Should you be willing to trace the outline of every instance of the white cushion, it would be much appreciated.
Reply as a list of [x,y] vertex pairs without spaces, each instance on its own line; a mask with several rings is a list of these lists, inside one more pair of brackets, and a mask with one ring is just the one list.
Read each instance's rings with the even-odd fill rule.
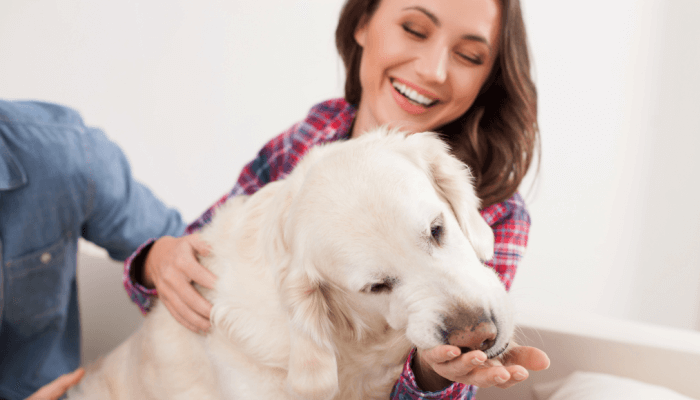
[[664,387],[630,379],[606,374],[585,372],[575,372],[567,378],[561,381],[539,384],[532,387],[537,400],[659,400],[695,400]]

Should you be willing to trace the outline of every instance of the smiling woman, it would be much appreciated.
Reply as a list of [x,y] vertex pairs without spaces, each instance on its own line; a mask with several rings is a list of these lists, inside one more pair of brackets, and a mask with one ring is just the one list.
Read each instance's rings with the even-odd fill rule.
[[[477,191],[485,206],[505,200],[514,194],[538,151],[539,135],[537,120],[537,93],[530,74],[530,61],[526,33],[518,0],[490,1],[467,0],[403,2],[399,1],[353,0],[345,4],[336,33],[336,44],[346,67],[345,98],[352,104],[359,104],[355,128],[385,124],[416,131],[438,130],[457,156],[469,165],[476,182]],[[362,132],[361,128],[353,130],[353,136]]]

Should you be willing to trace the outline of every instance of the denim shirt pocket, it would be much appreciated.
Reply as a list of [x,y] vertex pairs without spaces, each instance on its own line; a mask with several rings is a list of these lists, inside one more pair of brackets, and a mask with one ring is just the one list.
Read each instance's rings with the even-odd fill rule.
[[62,238],[56,242],[38,251],[7,262],[6,269],[8,274],[9,290],[5,299],[7,321],[17,333],[25,337],[42,332],[49,328],[58,329],[69,297],[70,282],[66,282],[68,277],[65,262],[67,246],[67,238]]

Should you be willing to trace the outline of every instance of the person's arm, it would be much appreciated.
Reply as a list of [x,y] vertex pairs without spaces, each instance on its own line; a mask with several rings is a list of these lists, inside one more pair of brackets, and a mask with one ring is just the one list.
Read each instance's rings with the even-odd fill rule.
[[85,160],[80,176],[85,192],[82,197],[84,214],[82,228],[82,237],[106,249],[112,259],[125,261],[141,244],[154,237],[169,235],[178,236],[182,234],[186,226],[178,211],[168,207],[152,193],[149,188],[134,179],[128,160],[122,150],[98,129],[88,128],[81,137]]
[[[549,360],[544,352],[536,348],[513,345],[501,362],[487,359],[483,352],[477,350],[462,355],[458,347],[443,345],[435,348],[419,351],[412,351],[404,367],[404,371],[395,385],[391,398],[403,400],[407,398],[449,399],[464,398],[469,392],[475,393],[474,386],[485,387],[495,386],[506,388],[524,380],[528,377],[528,370],[540,370],[549,367]],[[507,290],[510,288],[517,266],[524,253],[527,244],[530,220],[521,197],[517,194],[509,200],[482,209],[482,216],[493,229],[495,238],[494,258],[487,264],[496,271]]]

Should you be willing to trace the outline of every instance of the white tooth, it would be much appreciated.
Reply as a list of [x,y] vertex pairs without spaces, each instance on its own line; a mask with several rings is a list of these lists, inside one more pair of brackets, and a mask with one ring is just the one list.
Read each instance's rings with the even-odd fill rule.
[[398,91],[411,100],[415,102],[426,106],[432,103],[432,100],[420,94],[414,90],[401,83],[395,81],[391,83]]

